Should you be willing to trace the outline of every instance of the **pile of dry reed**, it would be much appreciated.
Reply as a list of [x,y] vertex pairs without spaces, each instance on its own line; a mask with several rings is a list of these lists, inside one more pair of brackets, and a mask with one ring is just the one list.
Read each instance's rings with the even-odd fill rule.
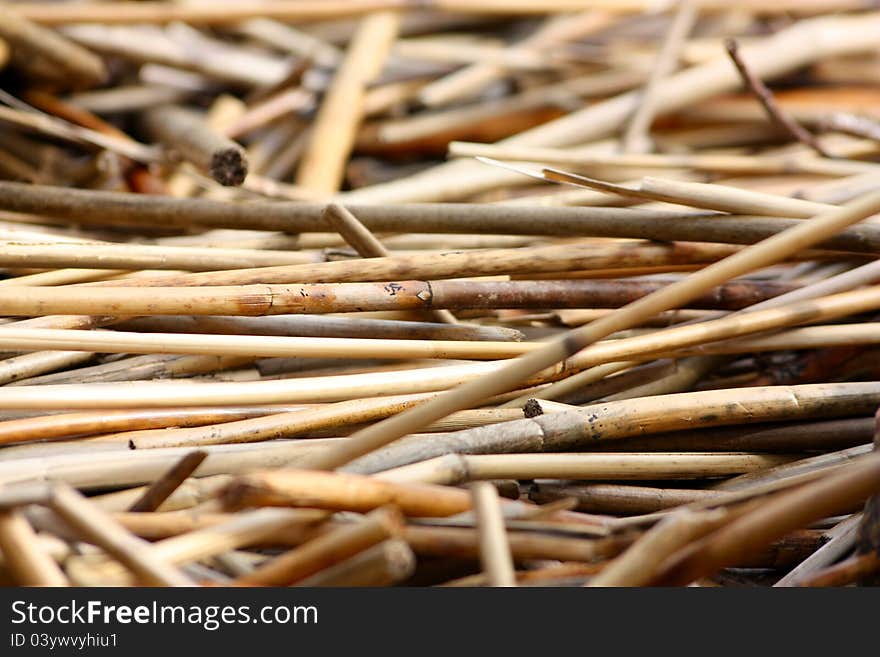
[[764,1],[277,0],[271,3],[19,2],[0,6],[0,583],[24,585],[571,586],[723,585],[822,586],[877,583],[880,569],[880,292],[880,12],[851,1]]

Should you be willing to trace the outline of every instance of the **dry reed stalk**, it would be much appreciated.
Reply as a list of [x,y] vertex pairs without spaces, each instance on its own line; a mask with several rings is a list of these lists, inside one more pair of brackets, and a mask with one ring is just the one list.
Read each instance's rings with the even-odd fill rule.
[[863,501],[880,487],[880,458],[872,455],[864,457],[858,462],[842,468],[824,478],[793,490],[772,496],[755,509],[708,536],[686,547],[671,557],[654,580],[655,584],[687,583],[715,572],[725,565],[742,560],[763,546],[792,530]]
[[362,119],[365,87],[378,75],[393,42],[397,36],[399,17],[395,12],[375,12],[363,18],[355,34],[318,111],[297,175],[297,184],[307,189],[328,194],[338,191],[344,177],[344,167],[354,143],[355,135]]
[[777,587],[798,586],[798,582],[813,576],[816,572],[830,566],[836,561],[852,550],[855,545],[858,525],[861,517],[858,513],[845,519],[823,534],[825,541],[823,545],[806,559],[802,561],[773,585]]
[[391,538],[352,557],[300,581],[296,586],[308,587],[321,586],[340,587],[363,586],[390,586],[405,579],[415,571],[415,554],[404,540]]
[[478,482],[470,486],[479,537],[481,562],[490,587],[509,587],[517,585],[511,553],[507,539],[503,516],[495,487],[487,482]]
[[679,0],[673,18],[656,59],[655,65],[642,93],[638,107],[629,122],[622,138],[622,151],[627,152],[642,152],[650,150],[650,127],[655,115],[657,89],[664,82],[664,78],[675,69],[683,43],[697,20],[700,5],[689,0]]
[[[429,441],[416,435],[352,462],[348,468],[357,472],[378,472],[451,454],[502,454],[512,452],[545,452],[590,448],[597,442],[683,429],[767,421],[798,420],[811,417],[863,415],[873,410],[878,402],[877,384],[837,384],[841,389],[826,385],[798,385],[662,395],[588,405],[576,411],[547,414],[434,437]],[[459,472],[463,462],[452,458],[453,467]]]
[[522,332],[514,328],[499,326],[460,325],[450,326],[427,322],[403,321],[328,316],[290,315],[259,319],[223,316],[161,316],[137,318],[114,324],[118,329],[142,332],[181,333],[207,333],[317,337],[378,338],[452,340],[511,341],[523,340]]
[[[0,37],[13,46],[16,50],[20,49],[31,57],[31,66],[36,65],[36,69],[45,68],[46,63],[56,68],[53,77],[64,80],[66,74],[69,78],[64,81],[80,86],[96,86],[106,81],[108,73],[102,60],[94,54],[72,42],[57,32],[34,24],[13,7],[5,3],[0,8]],[[38,65],[43,60],[43,68]]]
[[[338,204],[329,204],[323,215],[325,219],[361,257],[367,258],[380,257],[387,257],[392,254],[382,244],[353,214]],[[457,320],[448,310],[442,309],[429,311],[428,315],[435,321],[443,323],[458,324]]]
[[647,454],[610,453],[606,454],[509,454],[449,455],[382,472],[382,478],[392,481],[439,485],[452,485],[474,480],[491,479],[532,479],[541,478],[558,479],[629,480],[692,479],[711,478],[756,471],[781,463],[787,463],[797,457],[786,455],[770,455],[739,453],[666,453],[655,452]]
[[43,549],[35,532],[21,512],[15,509],[0,511],[0,552],[4,556],[4,568],[20,586],[69,586],[68,579],[53,559]]
[[314,467],[335,468],[393,441],[440,417],[475,404],[478,400],[505,392],[527,377],[570,356],[615,331],[631,327],[651,315],[678,306],[714,285],[751,270],[774,263],[880,210],[880,193],[873,193],[837,210],[831,211],[741,251],[704,269],[688,278],[672,284],[622,308],[615,314],[570,332],[539,350],[520,358],[477,383],[466,384],[427,403],[379,423],[352,436],[343,447],[321,459]]
[[339,527],[315,538],[292,550],[267,561],[249,573],[237,579],[238,584],[267,586],[276,585],[289,585],[297,582],[392,537],[400,535],[404,520],[393,507],[375,509],[362,519]]
[[814,574],[799,583],[800,586],[811,587],[845,586],[855,583],[864,578],[876,575],[880,570],[880,557],[875,553],[866,553],[853,556]]
[[199,466],[204,461],[208,454],[203,451],[193,451],[185,456],[161,477],[154,481],[138,500],[130,508],[131,512],[149,512],[156,511],[174,492]]
[[135,537],[73,489],[59,483],[53,490],[50,502],[51,509],[85,539],[99,546],[133,572],[142,583],[151,585],[174,586],[189,586],[194,583],[181,572],[153,554],[149,544]]
[[426,516],[448,516],[470,509],[471,505],[468,492],[437,486],[398,484],[356,475],[303,470],[275,470],[251,473],[232,482],[220,495],[227,508],[240,508],[250,506],[302,506],[340,510],[367,511],[388,504],[396,505],[405,515]]

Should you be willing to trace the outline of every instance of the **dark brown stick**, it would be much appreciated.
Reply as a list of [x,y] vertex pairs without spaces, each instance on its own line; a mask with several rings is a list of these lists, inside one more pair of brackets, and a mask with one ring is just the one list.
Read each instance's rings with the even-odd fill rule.
[[149,512],[156,511],[187,478],[191,476],[208,455],[207,451],[197,450],[186,455],[166,473],[152,483],[143,494],[130,508],[130,512]]
[[799,141],[815,151],[821,156],[829,157],[828,153],[822,147],[813,135],[785,113],[776,102],[771,91],[762,80],[752,72],[740,55],[737,40],[728,38],[725,42],[725,47],[729,55],[747,88],[753,93],[767,113],[772,122],[776,124],[786,131]]

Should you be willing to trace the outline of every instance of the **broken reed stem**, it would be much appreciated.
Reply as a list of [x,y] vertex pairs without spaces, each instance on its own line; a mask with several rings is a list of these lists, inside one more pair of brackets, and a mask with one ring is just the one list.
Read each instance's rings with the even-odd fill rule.
[[210,128],[202,116],[192,110],[179,106],[168,105],[150,109],[145,113],[144,118],[148,130],[156,136],[166,149],[174,151],[187,161],[191,162],[222,185],[231,186],[241,185],[245,180],[248,170],[247,154],[242,146]]
[[[373,234],[347,209],[337,204],[328,204],[323,216],[324,220],[359,254],[363,258],[388,257],[392,255]],[[452,313],[444,309],[429,310],[429,315],[435,321],[442,323],[457,324],[457,320]]]
[[133,512],[149,512],[156,511],[174,492],[185,480],[191,476],[208,455],[205,451],[197,450],[186,455],[166,473],[153,482],[138,500],[128,509]]
[[516,586],[516,580],[512,558],[506,535],[503,515],[499,503],[497,491],[490,482],[478,482],[470,486],[480,543],[480,551],[482,567],[487,576],[488,586],[499,587],[509,587]]
[[759,101],[771,120],[797,140],[809,147],[825,158],[830,155],[825,151],[812,134],[784,112],[776,102],[771,91],[755,73],[749,68],[740,54],[738,44],[735,39],[725,39],[725,48],[747,88],[752,92]]
[[96,86],[106,81],[108,72],[101,58],[63,36],[56,31],[42,27],[30,21],[12,6],[5,4],[0,6],[0,37],[11,44],[15,48],[27,53],[34,60],[43,59],[67,74],[71,79],[65,81],[69,84],[72,80],[77,86]]
[[534,374],[563,360],[613,332],[635,326],[654,314],[686,304],[689,300],[710,288],[729,279],[777,262],[875,213],[880,210],[880,192],[874,192],[833,211],[829,211],[775,236],[743,250],[696,273],[621,308],[614,314],[568,332],[563,338],[556,340],[477,381],[463,384],[431,401],[360,431],[349,438],[344,447],[333,450],[316,462],[313,467],[324,469],[337,468],[453,412],[476,405],[480,400],[508,391]]
[[50,507],[83,538],[97,545],[132,571],[142,583],[149,585],[170,586],[189,586],[195,583],[178,570],[154,555],[149,544],[131,534],[74,489],[64,484],[57,484],[53,490],[50,501]]
[[339,190],[344,178],[344,169],[355,141],[355,137],[363,116],[363,107],[366,87],[380,72],[397,34],[400,17],[397,13],[385,11],[367,15],[360,23],[339,66],[316,115],[298,171],[296,181],[298,186],[321,193],[331,194]]
[[315,538],[288,552],[268,560],[249,573],[238,578],[236,584],[256,586],[275,586],[290,585],[349,558],[383,541],[401,534],[403,527],[403,517],[392,507],[381,507],[369,513],[362,519],[339,526]]
[[699,14],[699,3],[689,0],[680,0],[677,4],[672,22],[658,54],[650,77],[641,94],[638,107],[625,130],[622,140],[622,151],[627,152],[643,152],[651,150],[650,127],[655,116],[657,103],[656,91],[666,77],[676,66],[680,51]]
[[69,586],[68,579],[52,557],[46,553],[40,543],[37,535],[20,510],[14,508],[0,511],[0,550],[5,562],[5,569],[12,577],[16,584],[23,586]]
[[821,127],[826,130],[836,131],[876,141],[880,141],[880,123],[873,119],[843,112],[834,112],[820,122]]

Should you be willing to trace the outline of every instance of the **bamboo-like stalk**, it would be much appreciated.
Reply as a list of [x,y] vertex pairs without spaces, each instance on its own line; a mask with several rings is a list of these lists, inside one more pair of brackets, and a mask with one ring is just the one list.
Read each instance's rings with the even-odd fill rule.
[[[123,445],[121,449],[8,460],[0,463],[0,480],[4,484],[49,480],[60,481],[84,490],[103,489],[134,486],[152,482],[176,463],[190,448],[130,451]],[[296,467],[302,465],[303,456],[312,451],[325,449],[334,442],[330,439],[315,439],[307,441],[284,441],[258,445],[227,445],[205,447],[210,455],[197,471],[197,476],[225,474],[233,475],[260,468],[285,466]]]
[[415,557],[412,550],[404,540],[391,538],[348,559],[302,580],[296,586],[304,587],[331,586],[347,587],[356,586],[390,586],[410,576],[415,571]]
[[3,243],[0,265],[8,267],[85,268],[96,268],[118,270],[137,269],[205,271],[296,264],[315,263],[325,261],[321,254],[309,252],[272,251],[253,249],[206,248],[160,245],[90,243],[84,244],[7,242]]
[[517,585],[512,558],[506,535],[503,516],[500,508],[496,489],[489,482],[478,482],[470,486],[477,523],[480,546],[481,563],[487,576],[488,584],[495,587],[509,587]]
[[527,377],[566,358],[615,331],[631,327],[651,315],[678,306],[714,285],[751,270],[771,264],[832,234],[880,210],[880,193],[873,193],[841,208],[824,214],[707,267],[689,278],[679,281],[622,308],[617,313],[570,332],[563,337],[501,368],[491,377],[486,377],[475,383],[468,383],[434,400],[360,431],[349,439],[344,446],[332,451],[317,463],[316,467],[335,468],[393,441],[440,417],[472,405],[478,400],[505,392]]
[[374,399],[359,399],[303,410],[186,429],[172,429],[158,432],[152,431],[128,432],[119,436],[134,449],[150,449],[170,447],[190,447],[242,442],[253,442],[292,437],[328,428],[335,429],[383,418],[401,411],[431,396],[423,394],[416,395],[381,397]]
[[870,455],[819,480],[787,492],[775,495],[750,512],[674,555],[652,582],[661,584],[688,583],[700,577],[714,573],[726,564],[735,563],[787,532],[863,501],[880,489],[880,455]]
[[398,31],[399,16],[394,12],[378,12],[365,16],[354,36],[318,111],[297,175],[297,184],[305,188],[328,194],[338,191],[344,177],[344,167],[354,143],[355,135],[362,119],[365,88],[379,73]]
[[126,566],[144,583],[154,585],[177,586],[188,586],[194,584],[188,577],[153,554],[149,545],[131,534],[73,489],[62,484],[58,484],[53,491],[50,502],[51,509],[84,538],[98,545]]
[[649,513],[711,498],[721,499],[716,491],[707,491],[700,489],[661,488],[648,486],[609,484],[565,485],[542,483],[534,483],[529,493],[529,499],[536,503],[541,504],[560,499],[572,498],[577,501],[577,510],[585,512],[625,515]]
[[4,558],[6,571],[12,575],[17,584],[24,586],[67,586],[69,582],[59,566],[43,549],[35,532],[21,512],[15,509],[0,511],[0,551]]
[[238,584],[267,586],[276,585],[289,585],[308,577],[379,543],[400,534],[403,526],[403,519],[393,507],[375,509],[361,520],[341,526],[263,564],[251,572],[237,579]]
[[[574,450],[592,447],[598,441],[611,441],[629,436],[642,436],[671,430],[744,423],[865,414],[872,411],[880,393],[876,384],[843,384],[843,388],[826,385],[798,385],[662,395],[588,405],[574,412],[555,413],[437,436],[428,441],[415,436],[353,461],[346,469],[367,473],[383,471],[449,454],[482,454]],[[861,387],[862,395],[851,395]]]
[[[454,484],[483,479],[536,479],[541,478],[562,479],[626,480],[695,479],[719,477],[754,471],[793,460],[796,456],[737,453],[668,453],[655,452],[646,454],[607,453],[599,454],[498,454],[445,456],[384,472],[383,477],[393,481],[432,484]],[[440,470],[436,467],[448,462],[459,467]]]
[[[329,204],[323,215],[324,219],[338,232],[348,244],[357,251],[359,255],[366,258],[381,257],[387,257],[391,255],[389,251],[382,244],[354,215],[342,206],[335,204]],[[457,319],[446,309],[436,309],[427,313],[437,322],[453,324],[457,324]]]

